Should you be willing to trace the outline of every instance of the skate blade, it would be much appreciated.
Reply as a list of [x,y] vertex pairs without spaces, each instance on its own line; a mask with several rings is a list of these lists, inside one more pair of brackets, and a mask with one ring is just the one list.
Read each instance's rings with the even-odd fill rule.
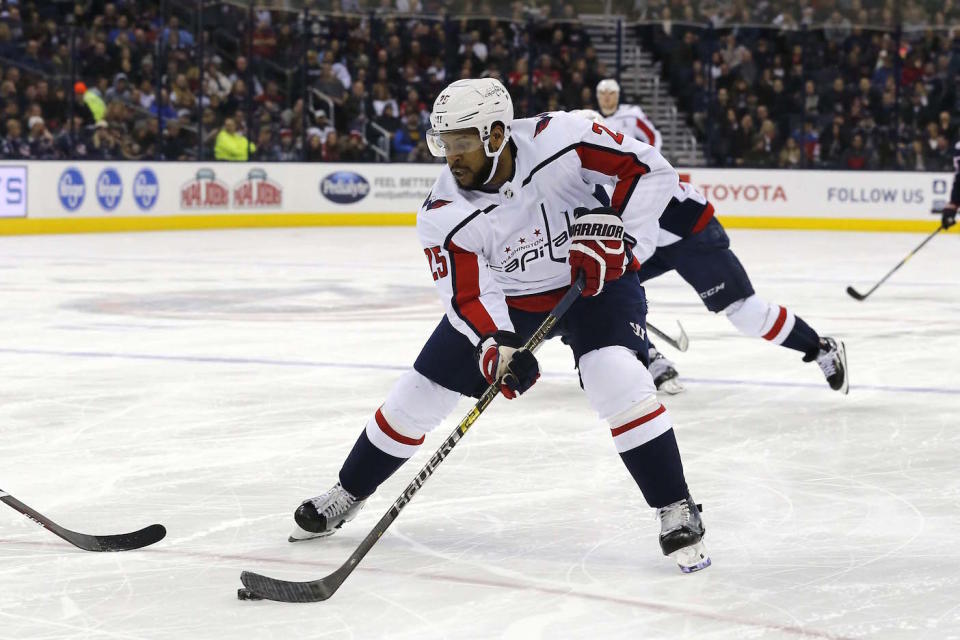
[[675,560],[683,573],[693,573],[711,566],[712,562],[706,551],[705,547],[701,541],[695,544],[678,550],[669,555]]
[[288,536],[288,542],[293,543],[302,542],[331,536],[337,529],[322,533],[315,533],[306,531],[298,527]]
[[838,391],[846,396],[849,391],[849,370],[847,364],[847,360],[845,348],[843,341],[838,340],[838,355],[843,367],[844,375],[843,385],[841,387]]

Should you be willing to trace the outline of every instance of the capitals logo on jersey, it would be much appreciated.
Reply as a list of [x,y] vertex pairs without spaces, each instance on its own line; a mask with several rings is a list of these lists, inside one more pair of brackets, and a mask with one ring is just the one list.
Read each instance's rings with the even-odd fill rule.
[[519,237],[509,245],[505,246],[499,265],[490,264],[491,270],[509,273],[519,270],[523,272],[533,263],[541,259],[548,258],[553,262],[566,263],[566,254],[561,249],[568,242],[570,222],[568,212],[562,212],[567,221],[566,227],[559,230],[554,228],[553,233],[560,231],[556,236],[552,234],[545,207],[541,203],[542,225],[545,233],[541,231],[541,226],[538,222],[532,232]]
[[546,129],[552,119],[552,116],[544,114],[545,115],[540,115],[535,127],[534,138]]
[[452,200],[440,199],[442,198],[432,199],[432,193],[430,193],[427,198],[424,202],[422,206],[423,209],[428,211],[437,209],[446,205],[451,204]]

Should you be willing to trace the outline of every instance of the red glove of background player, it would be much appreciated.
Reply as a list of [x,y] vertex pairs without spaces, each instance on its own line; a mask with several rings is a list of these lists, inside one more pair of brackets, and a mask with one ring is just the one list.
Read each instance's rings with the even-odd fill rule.
[[574,211],[575,220],[571,230],[571,243],[568,260],[571,268],[571,282],[575,281],[578,274],[582,269],[586,274],[586,284],[582,293],[583,297],[599,295],[605,283],[618,279],[624,274],[628,261],[623,241],[624,228],[623,223],[616,211],[608,207],[601,207],[591,210],[579,208]]

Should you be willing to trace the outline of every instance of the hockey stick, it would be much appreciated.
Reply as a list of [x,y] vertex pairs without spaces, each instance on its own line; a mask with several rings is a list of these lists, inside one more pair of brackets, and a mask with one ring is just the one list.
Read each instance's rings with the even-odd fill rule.
[[942,224],[915,248],[878,282],[870,290],[863,294],[856,291],[852,286],[848,286],[846,291],[850,296],[859,301],[863,301],[869,296],[892,275],[904,265],[908,261],[935,236],[945,229]]
[[[274,579],[248,571],[241,572],[241,580],[245,588],[238,589],[238,599],[267,599],[276,601],[300,603],[324,601],[332,596],[375,544],[449,453],[500,392],[500,382],[496,381],[487,388],[475,405],[448,437],[341,567],[331,574],[321,579],[304,582],[293,582]],[[581,294],[585,281],[585,276],[582,271],[572,286],[526,343],[523,348],[535,351],[566,312]]]
[[676,349],[682,352],[688,351],[689,343],[689,339],[681,323],[677,321],[678,326],[680,330],[680,336],[676,339],[673,338],[653,325],[648,321],[646,325],[648,329]]
[[46,529],[80,549],[93,552],[110,552],[134,550],[151,545],[163,539],[167,533],[163,525],[155,524],[134,532],[124,534],[99,536],[80,533],[66,529],[31,508],[4,491],[0,489],[0,500]]

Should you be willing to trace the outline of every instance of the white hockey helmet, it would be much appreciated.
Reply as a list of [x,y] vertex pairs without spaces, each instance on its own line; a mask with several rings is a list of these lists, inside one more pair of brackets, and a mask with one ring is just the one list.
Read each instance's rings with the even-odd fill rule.
[[619,103],[620,87],[616,80],[612,78],[601,79],[596,86],[596,97],[601,112],[606,116],[612,115],[616,110]]
[[[511,127],[514,114],[512,100],[505,86],[494,78],[461,79],[447,86],[435,100],[430,118],[431,128],[426,135],[428,148],[435,157],[446,157],[448,149],[443,139],[444,133],[473,129],[479,132],[479,141],[487,156],[494,159],[492,170],[485,182],[489,182],[496,170],[500,155],[506,147],[511,134]],[[498,150],[492,151],[489,146],[490,135],[493,125],[498,122],[504,127],[504,140]]]
[[620,93],[620,87],[616,80],[612,78],[606,78],[599,81],[596,87],[596,93],[607,92]]

